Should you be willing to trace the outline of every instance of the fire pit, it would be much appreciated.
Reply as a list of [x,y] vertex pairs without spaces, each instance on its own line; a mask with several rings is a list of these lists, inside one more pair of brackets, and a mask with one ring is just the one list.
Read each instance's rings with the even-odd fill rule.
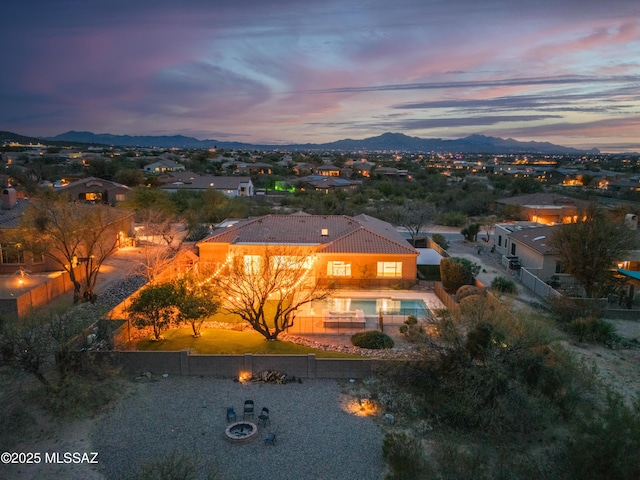
[[254,423],[243,421],[230,424],[225,431],[226,438],[233,443],[248,443],[255,439],[258,433],[258,428]]

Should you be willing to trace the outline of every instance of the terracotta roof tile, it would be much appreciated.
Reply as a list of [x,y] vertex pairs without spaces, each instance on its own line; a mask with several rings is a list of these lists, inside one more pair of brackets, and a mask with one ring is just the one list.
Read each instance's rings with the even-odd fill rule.
[[280,245],[323,245],[318,251],[324,253],[344,253],[417,254],[416,250],[404,240],[390,224],[368,216],[354,217],[335,215],[269,215],[241,222],[214,234],[199,243],[265,244]]

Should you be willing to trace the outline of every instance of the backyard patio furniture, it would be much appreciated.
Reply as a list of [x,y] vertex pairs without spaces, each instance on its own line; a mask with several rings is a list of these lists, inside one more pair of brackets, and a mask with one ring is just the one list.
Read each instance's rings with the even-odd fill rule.
[[266,427],[267,423],[270,423],[269,414],[269,409],[265,407],[263,407],[260,414],[258,416],[259,421]]
[[227,422],[231,422],[236,420],[236,414],[234,408],[235,407],[227,407],[227,412],[226,414]]
[[277,428],[276,431],[271,432],[266,435],[265,438],[265,445],[270,444],[275,446],[277,435]]
[[254,415],[254,402],[251,400],[247,400],[244,402],[243,417],[244,419],[248,416],[253,417]]

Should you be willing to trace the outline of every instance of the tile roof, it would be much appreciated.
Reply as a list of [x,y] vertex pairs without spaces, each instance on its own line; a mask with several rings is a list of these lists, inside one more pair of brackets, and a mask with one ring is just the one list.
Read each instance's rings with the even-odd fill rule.
[[588,205],[588,202],[553,193],[536,193],[506,198],[498,199],[497,203],[510,205],[533,206],[573,206],[584,207]]
[[417,251],[388,223],[366,216],[352,217],[337,215],[269,215],[241,222],[221,231],[217,231],[199,243],[263,244],[282,245],[315,245],[320,246],[318,253],[351,253],[410,254],[417,255]]
[[234,190],[238,189],[241,184],[250,182],[250,177],[234,176],[199,175],[189,171],[181,172],[167,172],[162,177],[164,184],[159,188],[168,189],[192,189],[205,190],[211,188],[226,190],[230,189]]
[[0,209],[0,228],[11,229],[19,227],[20,220],[23,215],[25,210],[30,204],[28,199],[18,198],[16,203],[14,207],[10,209]]

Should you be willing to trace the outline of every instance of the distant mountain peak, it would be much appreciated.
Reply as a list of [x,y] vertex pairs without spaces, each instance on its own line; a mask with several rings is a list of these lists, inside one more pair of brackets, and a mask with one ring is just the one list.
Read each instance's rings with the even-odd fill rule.
[[361,139],[347,139],[321,144],[265,145],[261,145],[213,140],[200,140],[182,135],[166,136],[140,136],[101,134],[95,134],[88,132],[70,131],[47,140],[80,142],[90,144],[101,144],[128,147],[187,148],[211,148],[215,146],[227,149],[299,150],[376,151],[451,152],[462,153],[509,154],[530,153],[563,154],[600,153],[597,149],[583,150],[552,144],[548,142],[523,142],[510,138],[506,139],[478,134],[473,134],[463,138],[452,140],[445,140],[438,138],[420,138],[396,132],[386,132],[380,135]]

